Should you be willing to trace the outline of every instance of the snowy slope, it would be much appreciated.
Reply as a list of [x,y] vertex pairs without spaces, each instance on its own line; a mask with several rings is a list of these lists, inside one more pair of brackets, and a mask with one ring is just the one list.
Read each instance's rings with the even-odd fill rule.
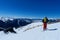
[[58,30],[51,30],[43,31],[42,28],[44,26],[41,26],[28,30],[24,32],[23,31],[28,28],[34,27],[35,26],[42,25],[42,23],[40,22],[35,22],[37,23],[33,23],[28,25],[23,28],[20,28],[16,30],[15,28],[15,31],[17,31],[17,34],[12,33],[6,34],[5,34],[2,32],[0,32],[0,40],[60,40],[60,22],[58,23],[52,24],[48,24],[48,29],[55,29],[56,28]]

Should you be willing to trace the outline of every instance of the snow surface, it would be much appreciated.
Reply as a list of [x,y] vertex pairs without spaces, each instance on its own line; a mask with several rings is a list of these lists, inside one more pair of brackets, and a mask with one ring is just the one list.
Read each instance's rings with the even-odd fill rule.
[[56,28],[58,30],[51,30],[43,31],[42,27],[43,29],[43,26],[38,27],[28,30],[24,32],[23,31],[28,28],[40,25],[43,25],[42,22],[36,22],[34,23],[33,23],[23,27],[24,28],[15,29],[13,30],[17,31],[17,34],[12,33],[6,34],[4,34],[2,30],[0,33],[0,40],[60,40],[60,21],[59,23],[49,24],[48,25],[48,29],[55,29]]

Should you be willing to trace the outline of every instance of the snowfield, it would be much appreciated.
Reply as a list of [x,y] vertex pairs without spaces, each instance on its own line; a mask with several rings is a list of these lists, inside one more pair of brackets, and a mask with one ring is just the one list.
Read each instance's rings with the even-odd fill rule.
[[[14,29],[17,32],[17,34],[14,34],[14,33],[8,33],[8,34],[3,33],[3,31],[0,32],[0,40],[60,40],[60,22],[59,23],[54,23],[54,24],[48,24],[48,27],[47,28],[49,29],[45,31],[43,31],[43,29],[42,29],[44,27],[42,26],[43,25],[42,22],[35,22],[35,23],[32,23],[28,25],[23,27],[23,28],[20,28],[16,30],[16,29]],[[26,31],[23,31],[26,30],[27,28],[32,28]],[[53,29],[56,29],[56,30],[53,30]],[[40,25],[40,26],[39,25]],[[39,27],[38,26],[39,26]]]

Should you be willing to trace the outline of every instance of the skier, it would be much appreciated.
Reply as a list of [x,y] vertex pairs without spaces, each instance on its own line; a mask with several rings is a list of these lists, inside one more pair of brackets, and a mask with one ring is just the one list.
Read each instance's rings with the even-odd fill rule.
[[42,19],[43,25],[43,30],[45,31],[47,28],[48,18],[46,17],[44,17],[43,21]]

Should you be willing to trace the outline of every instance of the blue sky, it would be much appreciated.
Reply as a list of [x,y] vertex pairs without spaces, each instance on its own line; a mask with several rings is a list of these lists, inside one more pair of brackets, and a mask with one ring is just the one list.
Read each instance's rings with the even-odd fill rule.
[[6,16],[11,17],[22,17],[35,18],[41,18],[45,16],[52,18],[60,18],[60,1],[58,0],[0,0],[0,16],[3,16],[8,17]]

